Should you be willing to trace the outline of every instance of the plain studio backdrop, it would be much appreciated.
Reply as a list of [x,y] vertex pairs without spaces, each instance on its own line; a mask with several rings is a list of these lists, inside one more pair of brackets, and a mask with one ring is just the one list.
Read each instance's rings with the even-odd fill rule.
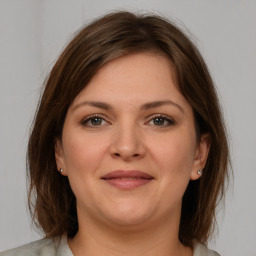
[[0,132],[0,251],[21,245],[42,237],[31,227],[30,219],[26,203],[26,168],[25,164],[26,150],[29,129],[34,113],[39,95],[41,85],[61,50],[65,46],[76,30],[93,18],[113,10],[127,10],[139,12],[148,11],[163,15],[175,21],[180,26],[194,35],[193,40],[198,46],[208,65],[219,92],[230,136],[231,151],[234,173],[234,182],[230,185],[226,199],[225,210],[218,213],[219,231],[208,247],[216,249],[222,256],[255,256],[256,226],[256,190],[255,186],[256,174],[255,160],[256,126],[256,1],[220,0],[110,0],[106,1],[92,0],[0,0],[0,117],[1,121]]

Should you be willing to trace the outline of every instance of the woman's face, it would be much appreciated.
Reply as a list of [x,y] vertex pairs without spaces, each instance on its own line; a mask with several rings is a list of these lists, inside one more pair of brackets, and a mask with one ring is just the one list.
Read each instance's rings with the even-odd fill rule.
[[75,99],[68,111],[64,124],[62,138],[56,145],[56,159],[58,168],[63,168],[63,175],[67,175],[77,200],[78,216],[114,224],[129,225],[163,220],[179,222],[182,198],[189,181],[199,178],[197,171],[204,167],[209,147],[208,139],[205,135],[197,144],[193,113],[192,109],[175,84],[174,70],[168,58],[164,56],[151,53],[138,53],[118,58],[104,65]]

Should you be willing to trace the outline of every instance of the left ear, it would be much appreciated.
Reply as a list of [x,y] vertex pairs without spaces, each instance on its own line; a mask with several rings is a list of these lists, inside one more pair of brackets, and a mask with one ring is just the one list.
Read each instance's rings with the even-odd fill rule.
[[[56,172],[58,169],[63,176],[67,176],[66,170],[65,159],[63,149],[61,138],[60,140],[59,138],[55,140],[55,159],[57,168]],[[62,171],[59,170],[63,169],[62,170]]]
[[202,134],[199,142],[198,142],[194,157],[193,169],[191,173],[190,179],[193,180],[199,179],[201,176],[198,172],[199,170],[203,170],[204,166],[205,166],[210,148],[211,141],[210,139],[210,135],[208,134],[203,134],[203,136]]

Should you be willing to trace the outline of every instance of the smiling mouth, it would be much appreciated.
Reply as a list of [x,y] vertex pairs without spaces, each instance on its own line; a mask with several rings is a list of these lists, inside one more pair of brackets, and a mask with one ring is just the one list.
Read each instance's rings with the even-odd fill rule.
[[137,188],[145,185],[151,182],[154,178],[150,175],[140,171],[127,171],[120,170],[112,172],[111,172],[100,178],[110,185],[123,190],[129,190]]

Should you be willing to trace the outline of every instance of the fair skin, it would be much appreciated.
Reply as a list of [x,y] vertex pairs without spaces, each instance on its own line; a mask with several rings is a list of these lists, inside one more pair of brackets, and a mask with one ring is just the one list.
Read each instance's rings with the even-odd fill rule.
[[[180,243],[178,236],[182,199],[189,181],[201,178],[197,171],[204,167],[209,149],[209,138],[205,135],[197,141],[192,108],[177,88],[173,68],[168,58],[162,54],[150,53],[137,53],[115,59],[104,65],[75,99],[68,111],[64,124],[62,138],[56,142],[56,160],[58,168],[63,168],[62,174],[68,176],[73,191],[77,200],[77,206],[79,229],[77,234],[73,239],[69,239],[68,244],[75,256],[85,255],[92,256],[113,256],[128,255],[137,256],[145,255],[149,256],[192,255],[192,249],[184,246]],[[110,176],[118,169],[118,177]]]

